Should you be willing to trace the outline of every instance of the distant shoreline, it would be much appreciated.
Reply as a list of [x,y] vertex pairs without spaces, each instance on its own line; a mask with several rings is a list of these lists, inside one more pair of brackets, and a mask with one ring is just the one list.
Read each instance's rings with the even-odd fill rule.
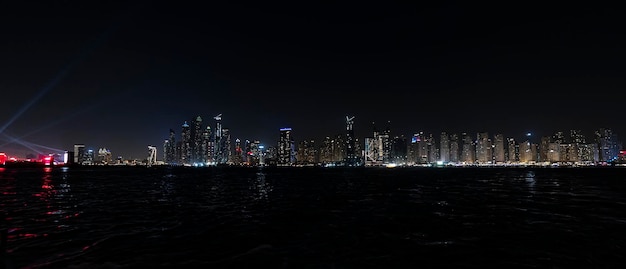
[[290,166],[254,166],[232,165],[203,166],[199,167],[179,165],[153,165],[149,166],[145,165],[45,165],[40,163],[30,162],[25,162],[21,163],[7,163],[4,165],[0,165],[0,168],[55,168],[78,169],[96,169],[119,168],[137,168],[156,169],[160,168],[183,169],[219,169],[223,168],[227,169],[238,168],[248,169],[252,168],[265,169],[313,169],[317,168],[324,169],[466,169],[470,168],[477,169],[526,169],[531,168],[554,169],[565,169],[569,168],[582,169],[615,169],[626,168],[626,165],[616,164],[618,165],[440,165],[442,166],[434,165],[430,166],[422,165],[410,165],[388,166],[383,165],[365,166],[328,166],[314,165],[300,166],[296,165]]

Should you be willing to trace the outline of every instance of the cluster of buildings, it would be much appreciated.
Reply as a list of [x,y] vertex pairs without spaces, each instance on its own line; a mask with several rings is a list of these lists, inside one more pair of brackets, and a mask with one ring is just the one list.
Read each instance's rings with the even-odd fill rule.
[[[222,127],[221,114],[214,117],[216,127],[212,130],[211,125],[203,125],[203,120],[201,116],[197,116],[190,124],[185,121],[182,126],[180,136],[177,138],[175,130],[170,129],[169,136],[164,142],[163,147],[163,159],[166,164],[177,165],[189,165],[198,166],[224,164],[230,164],[236,162],[242,162],[244,158],[238,158],[234,157],[231,143],[231,138],[229,128]],[[252,152],[252,148],[258,149],[259,144],[256,140],[254,147],[252,142],[246,140],[246,145]],[[235,152],[241,152],[241,141],[237,139],[235,142]]]
[[[499,133],[491,134],[483,131],[475,134],[465,133],[449,133],[443,132],[436,136],[419,131],[408,138],[403,135],[393,135],[389,127],[379,131],[374,125],[372,135],[361,140],[354,136],[354,117],[346,117],[346,128],[344,133],[326,137],[318,142],[313,139],[295,141],[292,128],[280,128],[278,143],[266,147],[258,140],[245,140],[235,139],[232,145],[229,129],[221,126],[221,114],[215,117],[214,130],[210,124],[204,125],[200,115],[190,124],[184,121],[179,138],[172,128],[163,145],[163,163],[170,165],[201,166],[214,165],[275,166],[375,166],[404,165],[408,166],[457,165],[593,165],[614,163],[626,161],[621,144],[613,130],[603,128],[595,131],[592,137],[587,137],[579,130],[572,130],[555,134],[537,139],[529,135],[521,142]],[[151,157],[151,163],[157,164],[156,157]],[[154,150],[149,155],[154,156]]]
[[78,164],[83,165],[103,165],[122,164],[121,156],[114,160],[113,159],[111,151],[105,148],[100,148],[96,151],[91,148],[87,149],[84,144],[74,144],[74,150],[66,152],[67,156],[63,159],[67,159],[66,162]]

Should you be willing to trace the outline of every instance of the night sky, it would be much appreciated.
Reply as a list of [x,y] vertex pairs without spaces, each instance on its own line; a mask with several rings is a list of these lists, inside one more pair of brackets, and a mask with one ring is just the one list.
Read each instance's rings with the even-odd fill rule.
[[316,139],[345,132],[345,115],[355,116],[355,131],[359,138],[370,135],[373,121],[380,130],[390,122],[392,135],[409,135],[420,130],[438,136],[441,131],[499,133],[520,139],[528,130],[539,136],[578,128],[587,133],[602,127],[611,128],[622,138],[626,136],[623,113],[626,66],[625,11],[618,6],[570,3],[550,6],[543,2],[509,2],[505,5],[465,3],[442,4],[377,2],[325,3],[295,1],[277,4],[219,1],[74,1],[13,1],[0,7],[0,151],[17,154],[32,153],[9,138],[69,151],[76,142],[95,149],[104,147],[125,158],[146,158],[148,143],[161,147],[171,128],[180,134],[181,125],[199,115],[214,127],[214,115],[222,114],[223,126],[231,130],[232,139],[258,139],[265,145],[276,145],[280,127],[292,127],[295,140]]

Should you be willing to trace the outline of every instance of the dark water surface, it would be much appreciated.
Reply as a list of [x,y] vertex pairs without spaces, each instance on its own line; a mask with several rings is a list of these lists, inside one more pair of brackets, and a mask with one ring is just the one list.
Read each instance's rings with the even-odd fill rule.
[[16,268],[361,268],[574,268],[624,268],[626,264],[626,169],[616,168],[271,168],[195,168],[137,167],[43,168],[0,168],[0,228],[9,229],[5,260]]

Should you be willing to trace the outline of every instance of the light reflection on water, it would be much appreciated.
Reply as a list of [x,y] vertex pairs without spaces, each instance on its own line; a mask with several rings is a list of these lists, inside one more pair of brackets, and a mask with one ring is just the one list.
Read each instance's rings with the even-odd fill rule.
[[262,171],[258,171],[255,176],[250,182],[249,188],[251,191],[251,195],[254,200],[267,200],[270,194],[273,190],[272,185],[266,181],[266,174]]
[[411,267],[415,265],[436,262],[444,267],[461,267],[465,265],[505,267],[512,264],[525,264],[532,267],[571,267],[583,264],[587,267],[608,267],[626,262],[625,254],[618,250],[626,247],[626,236],[616,233],[626,221],[626,170],[611,173],[606,170],[581,171],[559,170],[383,169],[217,169],[63,169],[17,170],[6,169],[0,173],[0,203],[4,221],[1,225],[9,229],[9,252],[17,263],[25,268],[48,264],[60,268],[78,264],[91,265],[109,263],[113,266],[150,267],[166,264],[176,267],[190,266],[189,261],[200,267],[224,268],[245,267],[258,264],[273,267],[350,267],[354,268]]

